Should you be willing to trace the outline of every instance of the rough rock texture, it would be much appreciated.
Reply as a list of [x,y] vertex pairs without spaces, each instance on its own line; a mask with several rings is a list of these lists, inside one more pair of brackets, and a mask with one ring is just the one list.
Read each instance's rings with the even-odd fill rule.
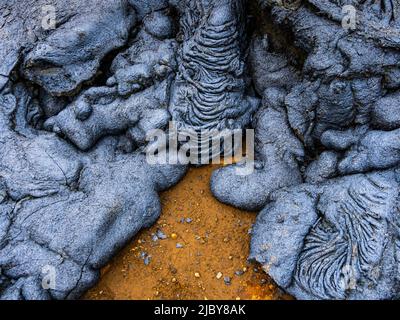
[[273,277],[278,284],[300,299],[390,299],[399,297],[399,274],[398,270],[399,256],[399,174],[398,170],[365,174],[358,174],[330,180],[320,184],[304,184],[276,192],[273,197],[273,201],[261,211],[254,229],[250,257],[262,262],[265,270]]
[[[400,133],[400,3],[396,0],[295,0],[187,0],[183,1],[123,0],[36,0],[0,2],[0,299],[75,299],[96,282],[98,271],[118,250],[142,228],[153,224],[161,211],[157,193],[177,183],[187,168],[182,165],[151,165],[146,161],[147,133],[153,129],[166,129],[172,119],[181,131],[192,130],[196,135],[202,130],[255,128],[255,171],[249,175],[238,175],[236,169],[240,164],[223,167],[212,174],[211,189],[219,200],[241,208],[261,211],[254,226],[250,258],[259,261],[280,286],[299,299],[390,299],[399,297],[398,264],[399,247]],[[55,28],[44,28],[46,14],[42,8],[55,8]],[[55,287],[47,288],[43,284],[50,270],[55,271]],[[349,16],[353,11],[356,23],[348,29]]]
[[250,60],[255,77],[256,88],[263,96],[262,107],[257,111],[252,124],[255,129],[255,142],[256,160],[254,174],[241,176],[236,174],[235,165],[222,168],[214,172],[211,183],[211,187],[214,194],[220,201],[248,210],[259,210],[263,208],[268,200],[271,192],[285,186],[298,184],[302,182],[297,160],[304,157],[304,148],[288,125],[287,116],[282,107],[285,91],[292,86],[297,76],[295,71],[284,57],[268,52],[268,39],[256,37],[251,42]]
[[[172,90],[171,101],[169,109],[179,132],[191,138],[191,146],[210,144],[208,135],[205,131],[214,132],[218,131],[222,142],[227,130],[229,135],[232,130],[245,128],[250,122],[252,116],[259,104],[259,100],[255,97],[248,94],[248,80],[246,75],[245,52],[245,0],[187,0],[179,3],[179,7],[182,13],[180,36],[184,43],[179,51],[178,60],[179,69]],[[199,156],[207,158],[209,152],[207,147],[205,151],[199,152]],[[214,140],[218,136],[214,134]]]
[[224,0],[220,1],[208,0],[200,0],[198,1],[185,1],[182,22],[182,36],[184,43],[179,56],[179,71],[175,82],[170,109],[174,119],[180,127],[198,130],[205,129],[231,129],[242,128],[249,123],[252,113],[258,105],[257,99],[246,96],[245,67],[243,56],[244,30],[244,0]]
[[[350,1],[328,0],[281,1],[267,0],[254,5],[259,24],[252,37],[249,62],[255,88],[262,99],[262,105],[253,122],[256,135],[256,157],[254,174],[244,177],[236,176],[235,165],[216,170],[211,181],[212,191],[220,201],[245,209],[262,210],[253,229],[250,258],[260,262],[279,285],[297,298],[308,299],[390,299],[399,297],[398,249],[399,181],[399,117],[400,5],[397,0],[379,1]],[[356,24],[350,30],[341,22],[348,22],[349,5],[353,6]]]
[[[106,1],[108,0],[91,1],[87,3],[80,1],[47,1],[26,0],[22,1],[2,1],[0,5],[4,18],[0,32],[2,39],[0,66],[2,75],[6,77],[20,59],[23,59],[22,66],[23,72],[27,78],[38,83],[49,92],[55,95],[60,95],[70,93],[77,89],[83,82],[91,80],[97,72],[101,60],[110,52],[121,47],[126,43],[131,26],[135,23],[135,17],[124,1],[120,0]],[[53,5],[57,11],[57,29],[45,30],[42,26],[45,16],[42,11],[43,6]]]
[[[108,135],[121,133],[128,130],[134,144],[144,144],[147,132],[152,129],[159,129],[165,127],[170,117],[167,111],[169,100],[172,75],[176,68],[175,58],[177,47],[176,41],[166,38],[172,35],[172,28],[169,17],[161,12],[157,11],[147,16],[150,21],[144,21],[144,27],[134,39],[129,49],[117,55],[112,62],[110,71],[113,75],[106,80],[107,86],[93,87],[83,91],[75,100],[62,111],[55,116],[48,119],[44,124],[45,128],[64,135],[81,150],[88,150],[101,138]],[[154,30],[150,33],[146,29],[148,25],[153,27],[159,23],[161,31]],[[163,34],[163,30],[170,31]]]
[[269,199],[271,192],[286,186],[302,183],[302,179],[296,159],[302,157],[304,153],[303,147],[298,141],[289,129],[286,124],[285,114],[281,111],[262,107],[257,113],[254,120],[255,132],[255,147],[257,151],[254,174],[246,175],[238,175],[236,172],[236,167],[243,164],[229,166],[216,170],[213,174],[211,181],[211,188],[215,196],[221,201],[248,210],[259,210],[263,208]]
[[[160,166],[156,167],[149,166],[140,151],[128,154],[118,153],[118,138],[105,139],[93,152],[82,154],[64,141],[54,135],[33,130],[27,131],[13,128],[13,122],[18,116],[16,111],[19,106],[14,96],[10,94],[1,97],[0,120],[1,125],[0,150],[1,155],[0,172],[1,197],[0,211],[1,215],[0,230],[1,299],[77,298],[97,280],[99,268],[106,264],[113,254],[141,229],[154,223],[160,213],[160,206],[157,193],[176,183],[185,172],[185,167]],[[55,288],[48,290],[42,290],[43,268],[47,266],[52,266],[56,271]]]
[[[246,42],[245,1],[152,1],[132,0],[4,1],[0,0],[0,292],[0,299],[76,299],[97,280],[99,269],[128,241],[142,228],[149,226],[158,218],[161,210],[157,194],[178,182],[187,169],[184,165],[149,165],[145,153],[148,147],[147,134],[154,129],[167,129],[169,120],[184,124],[189,128],[241,128],[249,124],[259,100],[248,95],[249,85],[245,61]],[[50,271],[54,273],[54,288],[44,286]],[[195,100],[180,101],[191,93]]]

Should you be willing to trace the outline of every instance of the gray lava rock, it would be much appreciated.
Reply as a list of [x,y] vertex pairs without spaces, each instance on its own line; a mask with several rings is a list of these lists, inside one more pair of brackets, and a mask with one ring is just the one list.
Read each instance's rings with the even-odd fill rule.
[[[259,261],[281,288],[301,299],[391,299],[399,297],[399,263],[400,117],[399,113],[400,71],[400,6],[397,0],[364,1],[186,0],[182,1],[106,0],[81,1],[77,0],[38,0],[0,1],[0,299],[76,299],[97,281],[100,268],[142,228],[152,225],[161,213],[158,192],[173,186],[185,174],[186,165],[148,164],[145,154],[148,147],[146,136],[153,129],[167,130],[168,122],[173,119],[179,130],[243,129],[248,127],[255,128],[254,171],[247,175],[238,174],[244,163],[226,166],[215,171],[211,180],[212,193],[221,201],[246,210],[261,210],[253,229],[250,258]],[[46,9],[55,9],[55,25],[47,29]],[[349,15],[355,13],[354,26],[346,27]],[[162,239],[166,236],[159,230],[153,239]],[[150,256],[144,255],[144,264],[150,264]]]
[[248,175],[239,175],[238,170],[244,164],[237,164],[224,167],[213,172],[211,180],[211,189],[215,197],[222,202],[247,210],[259,210],[263,208],[269,199],[271,192],[286,186],[299,184],[303,181],[296,160],[304,155],[303,147],[291,131],[287,124],[284,113],[270,108],[261,108],[256,114],[254,122],[255,132],[256,161],[253,173]]
[[71,0],[66,3],[72,8],[72,14],[66,17],[51,34],[42,41],[36,42],[34,47],[25,58],[22,67],[24,75],[30,80],[38,84],[54,95],[67,95],[76,91],[81,84],[92,79],[99,69],[101,60],[114,50],[120,48],[126,44],[131,27],[135,24],[135,17],[128,7],[126,1],[117,0],[111,1],[95,1],[88,7],[85,2]]
[[[0,172],[2,192],[6,194],[0,205],[0,263],[6,282],[0,295],[3,299],[12,298],[35,299],[40,298],[77,298],[97,281],[99,269],[106,264],[113,254],[135,235],[141,228],[151,226],[158,217],[161,211],[157,193],[176,183],[184,173],[184,167],[159,166],[153,167],[147,164],[145,157],[139,153],[115,155],[116,138],[112,138],[109,143],[102,143],[93,154],[82,154],[54,135],[39,132],[26,138],[12,129],[13,98],[9,98],[6,103],[1,103],[1,124],[0,149],[1,157]],[[54,268],[55,280],[55,287],[48,290],[42,288],[43,272],[47,266]]]
[[254,259],[261,263],[265,271],[283,288],[300,299],[389,299],[399,297],[399,280],[398,263],[399,209],[398,204],[400,176],[398,170],[361,175],[357,175],[334,179],[318,185],[306,184],[280,191],[275,194],[273,201],[262,210],[253,229],[250,258]]
[[322,182],[326,180],[335,176],[337,172],[338,158],[337,152],[330,151],[326,151],[321,153],[320,157],[316,160],[311,163],[307,168],[305,174],[304,172],[306,183],[317,183]]
[[[250,123],[252,115],[259,105],[259,100],[255,97],[248,94],[246,83],[246,67],[244,59],[245,55],[243,44],[245,40],[245,13],[243,0],[187,0],[181,2],[179,6],[182,10],[181,27],[181,36],[184,44],[179,52],[178,61],[179,69],[172,90],[171,99],[169,110],[180,131],[198,132],[209,130],[231,130],[244,128]],[[198,142],[192,133],[193,146],[202,143],[201,137]],[[208,156],[209,151],[205,150],[201,155]]]
[[396,91],[396,93],[386,96],[376,102],[372,108],[372,123],[375,127],[380,128],[387,130],[392,130],[400,128],[400,108],[399,104],[400,98],[400,93]]

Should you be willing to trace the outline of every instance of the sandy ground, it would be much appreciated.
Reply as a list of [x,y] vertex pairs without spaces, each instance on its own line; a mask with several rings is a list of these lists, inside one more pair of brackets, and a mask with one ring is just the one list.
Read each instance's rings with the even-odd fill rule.
[[[213,197],[209,189],[210,175],[216,167],[208,166],[200,168],[192,168],[179,184],[161,195],[163,210],[161,217],[156,225],[149,229],[143,231],[103,269],[100,282],[84,296],[84,299],[127,299],[131,300],[150,299],[219,299],[224,300],[255,299],[259,300],[288,299],[273,283],[269,277],[256,265],[247,262],[250,241],[249,230],[254,222],[256,214],[235,209],[220,203]],[[157,240],[153,235],[158,234],[162,239]]]

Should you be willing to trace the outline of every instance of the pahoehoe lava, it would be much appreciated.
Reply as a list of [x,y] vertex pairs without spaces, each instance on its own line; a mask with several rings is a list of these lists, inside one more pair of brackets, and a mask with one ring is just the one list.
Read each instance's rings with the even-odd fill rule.
[[[0,299],[77,299],[98,281],[100,269],[143,228],[152,226],[160,216],[161,208],[158,193],[175,185],[186,173],[188,165],[151,165],[146,161],[147,133],[153,130],[167,130],[172,120],[179,130],[228,129],[255,129],[255,171],[249,175],[237,175],[241,163],[221,167],[212,174],[210,189],[219,201],[241,209],[256,211],[259,215],[253,228],[249,259],[257,261],[282,289],[299,299],[394,299],[399,297],[400,153],[400,2],[396,0],[145,0],[11,0],[0,0]],[[55,28],[43,28],[44,7],[55,9]],[[49,269],[57,275],[55,286],[45,287]],[[354,25],[346,28],[350,14],[354,15]]]

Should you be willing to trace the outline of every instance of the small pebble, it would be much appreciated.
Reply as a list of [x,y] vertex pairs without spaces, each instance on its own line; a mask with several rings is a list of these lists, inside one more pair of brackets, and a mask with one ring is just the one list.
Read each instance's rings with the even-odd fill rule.
[[176,246],[176,248],[183,248],[184,247],[181,243],[177,243]]
[[190,218],[186,218],[186,222],[190,224],[193,220]]
[[218,272],[216,276],[216,277],[218,280],[222,278],[223,274],[220,272]]
[[224,276],[224,281],[226,285],[230,285],[231,283],[231,278],[227,276],[225,278]]
[[197,272],[194,274],[196,278],[200,278],[200,274]]

